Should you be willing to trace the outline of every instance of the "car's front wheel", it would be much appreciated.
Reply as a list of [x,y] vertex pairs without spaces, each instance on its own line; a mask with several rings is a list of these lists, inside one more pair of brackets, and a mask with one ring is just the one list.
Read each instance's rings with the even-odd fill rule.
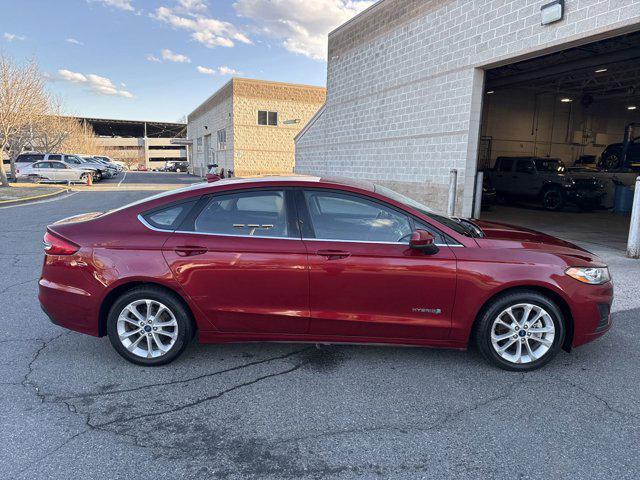
[[494,300],[483,312],[477,325],[476,334],[476,342],[479,350],[489,362],[503,369],[521,371],[533,370],[541,367],[553,358],[562,346],[565,334],[565,323],[560,309],[550,298],[533,291],[523,290],[506,294]]
[[541,196],[542,203],[544,208],[550,211],[561,211],[564,207],[565,201],[564,196],[562,190],[558,187],[549,187],[544,190]]
[[155,287],[139,287],[124,293],[111,307],[107,321],[107,331],[111,344],[119,354],[132,363],[148,366],[162,365],[171,362],[183,352],[193,335],[193,325],[190,314],[179,297],[171,292]]

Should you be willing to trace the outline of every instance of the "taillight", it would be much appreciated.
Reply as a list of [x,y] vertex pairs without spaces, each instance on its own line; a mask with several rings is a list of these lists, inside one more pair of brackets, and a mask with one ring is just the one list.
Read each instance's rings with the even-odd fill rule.
[[65,240],[48,232],[44,236],[43,241],[44,249],[46,254],[51,255],[70,255],[75,253],[79,250],[79,246],[71,242]]

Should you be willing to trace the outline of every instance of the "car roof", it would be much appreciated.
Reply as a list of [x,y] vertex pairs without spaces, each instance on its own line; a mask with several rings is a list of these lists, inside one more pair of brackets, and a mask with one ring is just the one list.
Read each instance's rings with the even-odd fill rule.
[[[206,184],[206,186],[214,187],[230,185],[241,185],[265,183],[278,183],[282,185],[306,183],[313,185],[321,184],[325,186],[331,185],[346,186],[358,188],[365,190],[374,191],[374,186],[371,182],[339,177],[324,177],[308,175],[284,175],[280,176],[276,175],[268,175],[263,176],[243,177],[233,177]],[[196,187],[201,186],[197,183]]]

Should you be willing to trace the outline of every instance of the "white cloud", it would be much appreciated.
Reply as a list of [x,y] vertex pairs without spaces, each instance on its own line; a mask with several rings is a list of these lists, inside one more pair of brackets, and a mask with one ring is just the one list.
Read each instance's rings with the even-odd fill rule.
[[130,0],[97,0],[107,6],[113,7],[121,10],[128,11],[136,11],[132,4]]
[[159,58],[152,54],[148,54],[145,56],[146,60],[147,60],[151,62],[159,63],[161,62],[160,58]]
[[240,72],[234,69],[230,68],[226,66],[222,66],[218,68],[218,73],[221,75],[238,75],[242,72]]
[[300,54],[319,60],[326,60],[327,48],[327,37],[328,33],[374,3],[374,0],[316,0],[312,1],[300,0],[238,0],[234,5],[236,13],[253,21],[264,35],[280,40],[285,48],[293,53]]
[[201,66],[197,66],[196,69],[199,73],[210,75],[215,75],[216,71],[213,69]]
[[81,73],[75,72],[70,71],[65,69],[59,69],[58,73],[62,79],[70,82],[77,83],[84,83],[88,81],[87,77]]
[[65,40],[66,42],[71,44],[80,46],[84,44],[80,41],[74,38],[66,38]]
[[190,31],[193,39],[209,48],[214,48],[219,46],[228,47],[233,47],[236,42],[251,44],[251,40],[235,26],[229,22],[223,21],[207,16],[207,6],[202,0],[178,0],[177,5],[173,8],[161,6],[151,15],[154,19],[167,24],[175,28]]
[[222,66],[215,69],[210,68],[201,66],[196,66],[196,70],[200,73],[208,75],[215,75],[217,74],[222,76],[229,75],[238,75],[242,73],[232,68],[226,66]]
[[169,49],[162,49],[161,52],[161,57],[165,60],[178,63],[190,63],[191,61],[186,55],[180,54],[174,52]]
[[21,41],[26,39],[26,37],[24,36],[19,35],[7,32],[6,31],[3,35],[3,38],[8,41],[10,42],[15,40],[19,40]]
[[116,96],[127,98],[134,98],[134,95],[129,91],[122,89],[118,89],[110,79],[94,74],[83,74],[78,72],[74,72],[66,69],[61,69],[57,71],[60,79],[73,83],[86,85],[93,92],[101,95]]

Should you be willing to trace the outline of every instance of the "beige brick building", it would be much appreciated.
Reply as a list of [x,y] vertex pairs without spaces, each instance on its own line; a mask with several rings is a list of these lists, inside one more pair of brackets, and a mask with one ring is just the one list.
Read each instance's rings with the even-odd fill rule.
[[188,116],[187,135],[190,142],[191,168],[194,175],[203,175],[208,170],[207,165],[215,163],[226,170],[233,170],[236,176],[292,173],[295,161],[294,138],[325,102],[326,88],[312,86],[239,78],[233,78],[198,107]]

